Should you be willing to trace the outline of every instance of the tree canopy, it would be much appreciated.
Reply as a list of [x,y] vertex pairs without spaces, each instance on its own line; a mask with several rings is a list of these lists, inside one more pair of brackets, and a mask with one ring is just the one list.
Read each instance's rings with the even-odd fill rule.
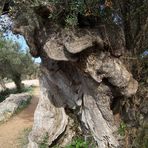
[[15,83],[19,91],[20,88],[21,90],[21,76],[26,75],[28,75],[34,73],[35,69],[36,68],[32,59],[28,52],[26,54],[25,52],[20,50],[20,46],[19,44],[9,40],[3,39],[5,38],[0,38],[0,75],[2,78],[6,78],[5,77],[13,80]]

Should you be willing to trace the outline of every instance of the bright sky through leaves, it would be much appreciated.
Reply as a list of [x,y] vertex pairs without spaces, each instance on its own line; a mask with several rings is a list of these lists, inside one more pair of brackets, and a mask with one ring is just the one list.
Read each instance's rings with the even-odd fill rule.
[[[4,15],[0,16],[0,31],[1,31],[5,32],[3,33],[6,39],[9,39],[15,41],[13,42],[18,42],[20,44],[21,50],[25,51],[29,48],[23,36],[21,35],[14,35],[11,30],[11,28],[13,25],[12,21],[11,21],[10,17],[7,16],[9,15]],[[40,58],[37,58],[36,57],[35,62],[39,63],[41,62]]]

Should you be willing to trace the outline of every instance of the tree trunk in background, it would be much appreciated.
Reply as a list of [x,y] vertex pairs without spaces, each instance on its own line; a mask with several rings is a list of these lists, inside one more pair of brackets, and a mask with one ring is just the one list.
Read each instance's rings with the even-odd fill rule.
[[0,84],[3,90],[6,90],[7,89],[5,84],[4,80],[0,78]]
[[22,91],[22,88],[23,86],[21,82],[21,75],[19,74],[15,74],[12,79],[14,82],[16,86],[17,91],[20,92]]
[[0,0],[0,15],[2,13],[6,0],[2,0],[1,2]]
[[[102,25],[105,26],[105,32],[101,25],[96,28],[86,28],[66,29],[54,24],[47,18],[42,17],[41,11],[39,15],[38,13],[29,7],[28,11],[29,15],[25,19],[26,13],[26,7],[22,7],[16,19],[14,30],[16,32],[24,35],[30,48],[37,49],[33,56],[40,56],[42,60],[40,81],[41,95],[34,117],[34,123],[32,131],[29,136],[29,143],[28,148],[39,148],[41,143],[46,139],[47,144],[52,147],[53,145],[58,143],[61,147],[71,142],[73,137],[74,137],[78,134],[83,135],[85,138],[90,137],[95,140],[96,147],[105,148],[112,148],[120,146],[119,137],[117,133],[117,124],[115,124],[113,112],[112,110],[115,102],[122,98],[123,96],[127,98],[136,93],[138,87],[138,83],[126,69],[118,57],[122,54],[119,52],[124,50],[125,40],[123,32],[120,27],[115,25],[111,26]],[[14,79],[14,80],[18,88],[22,87],[20,79]],[[112,52],[108,47],[112,46]],[[108,37],[108,44],[105,42]],[[40,10],[40,6],[36,8]],[[47,7],[41,7],[42,9]]]

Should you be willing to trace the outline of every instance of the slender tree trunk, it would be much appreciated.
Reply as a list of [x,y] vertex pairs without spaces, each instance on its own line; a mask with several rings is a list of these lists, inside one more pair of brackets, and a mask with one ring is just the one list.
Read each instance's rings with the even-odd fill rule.
[[0,3],[0,15],[1,15],[5,4],[6,0],[1,0]]
[[17,91],[20,92],[22,91],[23,86],[21,82],[21,75],[19,74],[15,74],[17,75],[14,75],[12,79],[14,82],[16,86]]
[[129,50],[133,48],[132,45],[133,47],[132,41],[133,43],[133,39],[131,31],[131,21],[130,23],[131,19],[130,8],[131,7],[128,0],[124,0],[123,3],[123,5],[122,14],[124,18],[124,23],[123,21],[124,25],[124,30],[125,34],[126,46],[128,50]]
[[5,83],[3,79],[0,79],[0,84],[3,90],[6,90],[7,89]]

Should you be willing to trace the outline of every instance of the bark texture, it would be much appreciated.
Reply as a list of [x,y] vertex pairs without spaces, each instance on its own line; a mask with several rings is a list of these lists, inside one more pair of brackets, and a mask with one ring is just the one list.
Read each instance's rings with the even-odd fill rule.
[[[114,121],[113,113],[111,109],[111,105],[114,101],[114,100],[123,96],[128,97],[136,93],[139,84],[133,78],[131,74],[126,69],[118,57],[121,56],[125,44],[124,41],[124,35],[122,29],[118,26],[107,26],[106,31],[100,27],[92,29],[90,28],[86,28],[66,29],[51,23],[49,19],[43,18],[36,13],[36,11],[30,10],[30,19],[26,18],[23,18],[23,7],[22,9],[22,13],[17,16],[16,26],[14,27],[14,31],[21,33],[24,35],[30,47],[36,50],[38,54],[42,59],[41,68],[40,84],[41,90],[41,97],[39,103],[35,112],[33,129],[29,136],[29,148],[38,148],[43,139],[47,138],[48,145],[52,145],[59,140],[60,146],[63,146],[71,141],[76,133],[76,131],[71,128],[76,123],[73,118],[77,116],[78,125],[78,129],[80,129],[84,136],[91,135],[97,143],[96,147],[107,148],[119,147],[120,146],[117,133],[117,127]],[[70,116],[67,111],[69,108],[74,116]],[[22,19],[27,19],[28,24],[23,23]]]

